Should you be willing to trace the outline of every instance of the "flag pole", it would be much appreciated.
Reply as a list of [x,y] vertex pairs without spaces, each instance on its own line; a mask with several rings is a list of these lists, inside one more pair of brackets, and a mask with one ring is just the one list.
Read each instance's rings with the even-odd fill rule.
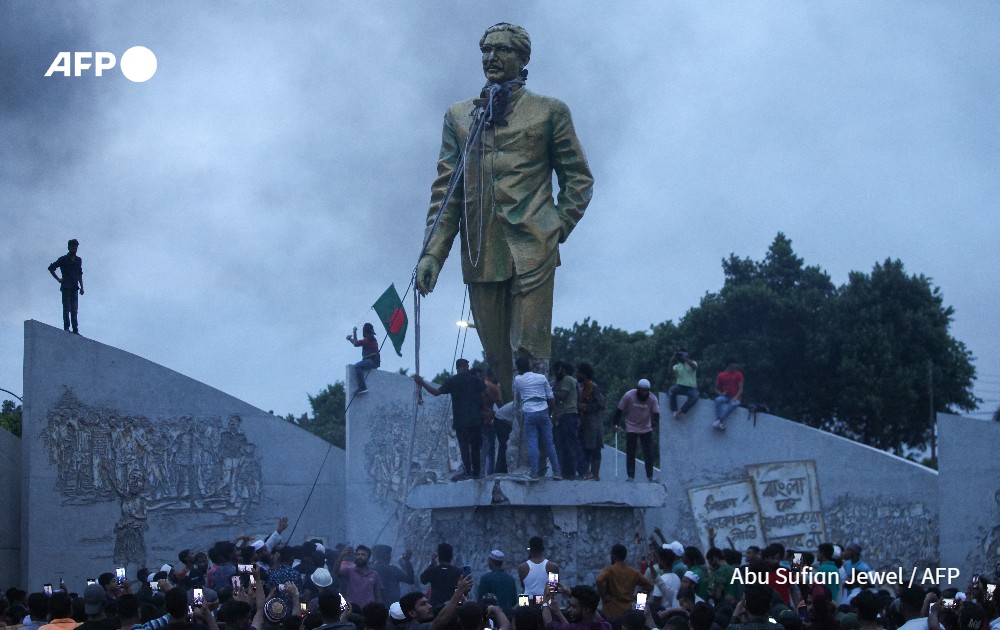
[[[417,375],[420,375],[420,298],[419,292],[414,286],[414,343],[415,371]],[[417,398],[417,405],[423,405],[422,387],[418,382],[414,381],[417,390],[416,394]],[[414,270],[414,281],[416,276],[416,270]]]

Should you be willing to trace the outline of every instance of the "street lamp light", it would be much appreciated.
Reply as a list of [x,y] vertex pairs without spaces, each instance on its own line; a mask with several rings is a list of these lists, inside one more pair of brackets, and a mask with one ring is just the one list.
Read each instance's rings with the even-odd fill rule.
[[467,328],[476,329],[476,325],[474,323],[464,320],[460,320],[456,322],[457,326],[461,328]]

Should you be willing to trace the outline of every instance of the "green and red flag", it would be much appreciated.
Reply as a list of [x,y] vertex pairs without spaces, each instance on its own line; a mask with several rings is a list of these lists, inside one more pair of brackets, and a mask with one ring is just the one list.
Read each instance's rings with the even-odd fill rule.
[[373,305],[373,307],[384,327],[398,355],[402,357],[401,348],[407,329],[407,317],[400,298],[393,284],[388,288]]

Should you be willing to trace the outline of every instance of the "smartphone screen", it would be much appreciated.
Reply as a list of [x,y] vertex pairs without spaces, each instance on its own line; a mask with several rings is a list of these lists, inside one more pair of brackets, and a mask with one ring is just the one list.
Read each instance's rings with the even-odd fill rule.
[[193,591],[193,598],[192,605],[195,607],[203,607],[203,588],[194,588]]
[[986,593],[986,597],[988,600],[992,600],[996,586],[997,585],[991,583],[986,585],[985,589]]
[[155,581],[150,583],[150,588],[152,592],[159,592],[159,583]]
[[349,609],[349,605],[347,601],[344,597],[342,593],[340,596],[340,607],[341,611],[345,611]]
[[256,587],[256,582],[254,577],[251,573],[251,575],[249,575],[249,583],[250,587],[255,589]]
[[231,583],[233,591],[237,591],[242,588],[241,579],[240,575],[233,575],[231,578]]
[[954,598],[942,598],[942,603],[943,607],[948,608],[953,608],[954,606]]
[[557,593],[558,591],[559,577],[558,573],[549,572],[547,582],[548,590],[552,593]]
[[238,564],[238,571],[241,573],[248,574],[252,573],[253,568],[253,564]]
[[642,611],[646,609],[647,594],[641,592],[636,594],[635,609]]
[[802,553],[800,552],[797,552],[793,553],[793,564],[797,565],[801,565],[802,561]]
[[544,602],[544,596],[542,595],[538,595],[536,596],[535,597],[535,604],[540,605]]
[[53,592],[52,583],[48,583],[43,585],[43,591],[46,596],[51,596]]
[[117,567],[115,571],[116,571],[116,579],[119,584],[124,583],[125,579],[125,567]]
[[96,580],[92,578],[88,578],[86,582],[88,586],[91,585],[96,584]]
[[301,615],[305,615],[308,614],[308,606],[306,602],[300,602],[300,611]]
[[524,594],[518,595],[518,600],[517,605],[520,607],[528,606],[530,603],[528,595]]

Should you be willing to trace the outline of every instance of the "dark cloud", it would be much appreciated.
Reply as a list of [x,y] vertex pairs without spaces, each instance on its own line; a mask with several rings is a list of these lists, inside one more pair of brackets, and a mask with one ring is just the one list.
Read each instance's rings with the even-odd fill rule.
[[[557,282],[556,325],[569,325],[587,316],[631,330],[680,315],[721,282],[720,260],[731,252],[759,258],[778,230],[786,231],[805,260],[828,269],[837,281],[890,255],[933,277],[957,312],[955,333],[972,347],[985,374],[1000,375],[1000,356],[982,295],[1000,270],[988,247],[1000,234],[989,208],[997,197],[999,68],[992,61],[998,7],[992,4],[945,6],[884,3],[717,4],[565,2],[495,4],[358,2],[208,4],[184,3],[0,3],[0,96],[3,168],[0,184],[5,246],[0,249],[0,283],[14,307],[0,310],[0,387],[20,389],[21,322],[28,317],[59,324],[58,292],[44,270],[72,235],[80,239],[89,279],[80,314],[85,334],[175,368],[269,410],[303,412],[307,395],[340,378],[356,352],[341,339],[353,325],[373,319],[368,307],[391,281],[405,291],[419,246],[446,106],[478,92],[482,82],[477,40],[486,26],[502,20],[520,23],[532,34],[529,88],[567,101],[597,179],[594,202],[564,250]],[[131,84],[119,74],[75,79],[41,77],[58,50],[109,50],[118,55],[132,45],[147,45],[159,58],[158,74],[146,84]],[[434,373],[451,363],[464,291],[454,253],[433,296],[424,302],[423,372]],[[411,345],[404,360],[386,359],[385,368],[413,367]],[[478,342],[469,339],[465,354],[478,355]]]

